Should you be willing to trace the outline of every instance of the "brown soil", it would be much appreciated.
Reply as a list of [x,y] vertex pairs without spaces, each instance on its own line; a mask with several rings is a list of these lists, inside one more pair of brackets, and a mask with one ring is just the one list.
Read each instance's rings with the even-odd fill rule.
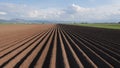
[[69,25],[55,24],[39,24],[33,25],[35,24],[26,25],[22,24],[20,25],[0,25],[0,68],[25,68],[71,68],[98,68],[96,67],[103,68],[114,68],[112,67],[119,68],[120,66],[120,30],[103,29],[99,28],[88,27],[78,26]]

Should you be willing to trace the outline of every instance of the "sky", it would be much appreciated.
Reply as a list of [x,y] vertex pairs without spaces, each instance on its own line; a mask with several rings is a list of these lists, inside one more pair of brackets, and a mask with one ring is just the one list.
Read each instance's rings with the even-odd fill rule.
[[0,19],[7,19],[5,20],[20,18],[18,19],[35,20],[48,20],[63,21],[67,21],[84,22],[116,22],[120,21],[120,0],[0,0]]

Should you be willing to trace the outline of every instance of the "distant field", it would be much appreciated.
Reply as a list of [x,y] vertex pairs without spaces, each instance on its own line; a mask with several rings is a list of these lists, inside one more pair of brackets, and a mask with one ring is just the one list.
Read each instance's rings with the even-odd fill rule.
[[95,27],[102,28],[115,29],[120,29],[120,24],[75,24],[78,25],[82,26]]
[[18,25],[20,24],[17,25],[1,25],[0,28],[0,68],[35,68],[33,67],[40,68],[88,68],[88,66],[91,68],[120,68],[120,51],[119,53],[120,48],[119,43],[120,45],[120,30],[115,30],[99,29],[87,27],[80,27],[71,25],[57,24],[29,24],[31,25],[24,24]]

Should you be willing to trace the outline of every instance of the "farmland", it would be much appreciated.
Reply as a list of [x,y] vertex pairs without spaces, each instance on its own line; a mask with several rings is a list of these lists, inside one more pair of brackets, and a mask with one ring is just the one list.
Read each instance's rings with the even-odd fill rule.
[[98,68],[96,67],[103,68],[119,68],[120,66],[120,30],[104,29],[98,28],[94,28],[82,26],[57,24],[25,24],[21,24],[19,25],[0,25],[0,68],[46,68],[89,68]]
[[105,23],[101,24],[94,24],[90,23],[92,24],[74,24],[77,25],[83,26],[92,27],[102,28],[113,29],[120,29],[120,24],[103,24]]

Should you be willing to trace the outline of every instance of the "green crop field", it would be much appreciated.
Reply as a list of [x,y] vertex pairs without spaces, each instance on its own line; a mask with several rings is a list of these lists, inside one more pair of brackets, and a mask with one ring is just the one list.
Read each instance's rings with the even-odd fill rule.
[[82,26],[93,27],[102,28],[115,29],[120,29],[120,24],[74,24],[77,25]]

